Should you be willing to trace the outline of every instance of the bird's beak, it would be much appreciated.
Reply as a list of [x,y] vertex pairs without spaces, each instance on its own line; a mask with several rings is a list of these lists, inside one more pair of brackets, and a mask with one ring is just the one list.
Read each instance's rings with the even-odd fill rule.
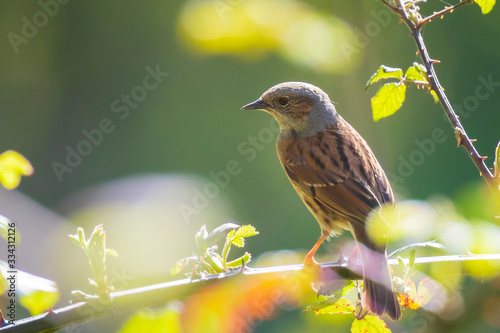
[[270,105],[266,103],[259,98],[259,99],[253,102],[243,106],[241,109],[244,110],[254,110],[261,109],[263,110],[269,107],[270,107]]

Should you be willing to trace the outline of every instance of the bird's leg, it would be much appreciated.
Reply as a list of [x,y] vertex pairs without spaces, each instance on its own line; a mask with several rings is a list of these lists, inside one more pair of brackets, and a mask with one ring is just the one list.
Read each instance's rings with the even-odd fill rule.
[[322,243],[327,237],[327,235],[322,235],[321,237],[313,247],[308,253],[305,258],[304,262],[304,266],[311,265],[317,267],[321,266],[314,260],[314,256],[316,252]]

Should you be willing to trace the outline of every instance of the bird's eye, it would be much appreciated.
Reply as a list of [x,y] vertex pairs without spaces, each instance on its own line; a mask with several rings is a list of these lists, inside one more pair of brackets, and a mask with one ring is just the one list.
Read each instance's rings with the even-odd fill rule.
[[278,99],[278,103],[283,106],[287,105],[289,101],[290,100],[286,97],[281,97]]

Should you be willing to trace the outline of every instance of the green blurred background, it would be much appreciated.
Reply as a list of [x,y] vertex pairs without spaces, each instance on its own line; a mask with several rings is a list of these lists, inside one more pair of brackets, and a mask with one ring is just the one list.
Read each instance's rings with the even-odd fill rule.
[[[467,202],[479,200],[477,187],[483,187],[476,169],[462,149],[457,149],[452,129],[443,117],[443,111],[423,89],[409,88],[403,108],[392,117],[373,123],[369,99],[376,93],[376,86],[365,92],[366,81],[381,64],[405,68],[420,60],[409,32],[379,1],[302,1],[296,0],[250,1],[159,1],[39,2],[20,0],[0,2],[0,74],[0,150],[15,149],[32,161],[36,173],[22,182],[20,191],[48,208],[66,216],[82,216],[78,193],[97,185],[139,175],[173,174],[172,178],[193,181],[169,208],[176,211],[165,223],[175,229],[187,229],[184,249],[172,254],[166,267],[192,251],[192,236],[205,222],[212,228],[228,220],[254,225],[262,234],[248,241],[248,248],[255,256],[266,251],[310,248],[320,234],[318,227],[289,184],[276,156],[271,118],[263,112],[239,111],[241,106],[256,99],[269,87],[282,81],[306,81],[321,87],[336,103],[337,109],[367,140],[386,171],[401,178],[390,176],[399,199],[424,199],[438,195],[454,199],[459,212],[469,218],[494,219]],[[424,35],[431,57],[443,61],[435,67],[452,105],[467,105],[471,111],[461,117],[470,137],[478,139],[476,146],[483,155],[492,156],[500,136],[497,129],[500,119],[498,86],[493,87],[488,99],[473,99],[482,77],[499,83],[500,19],[498,7],[484,17],[476,5],[470,5],[426,26]],[[209,203],[210,207],[182,220],[182,208],[192,207],[196,192],[212,181],[209,174],[224,171],[229,161],[237,161],[239,170]],[[71,172],[63,172],[61,181],[54,170],[54,162],[65,164],[68,146],[74,149],[86,138],[82,132],[95,130],[106,117],[114,129],[103,137]],[[415,140],[428,142],[435,129],[443,129],[448,137],[428,154],[422,153]],[[148,69],[168,73],[153,90],[140,90]],[[134,93],[147,93],[129,107],[127,115],[113,107],[126,105],[122,97]],[[422,5],[424,14],[441,8],[447,3],[432,0]],[[252,137],[258,138],[255,154],[241,150],[251,148]],[[208,213],[217,200],[222,206],[220,214]],[[419,160],[409,172],[401,172],[412,158]],[[141,228],[141,218],[148,220],[149,216],[141,214],[130,228]],[[120,239],[119,228],[110,238]],[[125,250],[109,242],[120,254]],[[156,230],[144,228],[144,232],[155,234]],[[89,228],[101,221],[88,221]],[[141,243],[147,256],[147,243]],[[492,157],[485,161],[492,167]],[[135,192],[133,183],[127,191]],[[273,323],[269,331],[277,331]]]

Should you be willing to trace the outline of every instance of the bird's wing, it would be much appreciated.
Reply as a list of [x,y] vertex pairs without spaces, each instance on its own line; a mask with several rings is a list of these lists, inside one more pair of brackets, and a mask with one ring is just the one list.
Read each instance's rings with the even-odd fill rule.
[[284,169],[292,183],[306,195],[334,213],[343,217],[353,223],[363,223],[370,211],[383,203],[392,202],[392,191],[383,171],[376,160],[372,161],[373,154],[366,144],[359,149],[354,149],[346,137],[326,132],[319,136],[314,136],[307,138],[293,138],[278,147],[278,154]]

